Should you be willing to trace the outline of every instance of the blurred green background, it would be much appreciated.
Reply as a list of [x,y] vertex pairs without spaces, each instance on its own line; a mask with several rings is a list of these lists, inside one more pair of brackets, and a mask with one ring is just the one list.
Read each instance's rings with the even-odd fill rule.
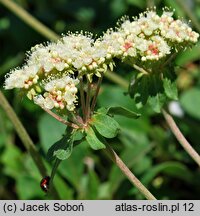
[[[170,131],[162,115],[154,113],[148,106],[139,111],[143,114],[138,120],[134,120],[121,117],[115,117],[121,126],[121,131],[118,137],[110,140],[111,144],[133,172],[158,199],[200,199],[200,170],[196,163],[191,159],[176,140]],[[59,34],[69,31],[89,31],[98,36],[108,28],[113,27],[119,18],[124,15],[136,16],[150,6],[156,5],[158,12],[162,12],[162,7],[167,6],[176,9],[175,18],[181,17],[185,20],[193,19],[191,25],[198,32],[200,17],[200,0],[187,0],[183,1],[173,0],[157,0],[153,1],[129,0],[50,0],[14,0],[18,4],[54,31]],[[50,171],[52,165],[47,163],[45,156],[49,147],[62,136],[65,127],[54,120],[26,98],[22,97],[18,91],[3,91],[4,76],[10,69],[23,64],[26,51],[34,45],[48,40],[26,24],[0,3],[0,83],[1,88],[21,120],[33,140]],[[145,199],[142,195],[136,190],[116,166],[100,151],[93,151],[84,143],[74,149],[72,156],[61,164],[55,179],[55,185],[62,199]],[[41,177],[29,154],[25,150],[11,123],[0,106],[0,199],[47,199],[39,185]],[[185,51],[176,58],[176,71],[178,75],[178,81],[180,104],[183,115],[177,115],[177,109],[172,107],[170,110],[179,126],[194,148],[200,153],[200,69],[199,64],[200,42],[193,49]],[[126,90],[105,78],[98,100],[98,106],[105,106],[120,105],[136,111],[134,103],[126,94]],[[129,80],[133,73],[133,69],[123,66],[119,63],[115,69],[118,74]]]

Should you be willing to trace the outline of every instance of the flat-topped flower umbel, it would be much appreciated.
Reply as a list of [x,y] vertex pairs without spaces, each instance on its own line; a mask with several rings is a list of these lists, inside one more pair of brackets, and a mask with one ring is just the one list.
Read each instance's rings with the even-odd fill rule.
[[114,62],[115,58],[119,58],[124,62],[132,65],[136,63],[146,69],[163,62],[170,55],[186,48],[197,42],[199,34],[193,31],[187,24],[180,20],[176,20],[172,17],[173,13],[165,10],[161,16],[157,15],[154,10],[148,10],[132,20],[132,21],[126,17],[122,18],[116,29],[110,29],[99,38],[95,40],[92,38],[92,34],[74,33],[76,34],[69,33],[56,42],[49,43],[46,45],[37,45],[30,50],[27,54],[27,63],[21,68],[17,68],[13,70],[6,76],[5,85],[5,89],[20,88],[25,90],[29,99],[33,100],[35,103],[48,109],[56,108],[57,109],[62,109],[66,108],[69,111],[74,111],[76,107],[78,99],[77,95],[79,80],[85,76],[91,83],[93,75],[101,78],[108,69],[113,70]]

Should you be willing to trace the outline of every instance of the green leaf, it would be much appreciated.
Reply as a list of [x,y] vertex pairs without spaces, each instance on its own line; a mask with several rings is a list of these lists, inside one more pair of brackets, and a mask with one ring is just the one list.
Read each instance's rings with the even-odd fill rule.
[[149,90],[150,96],[153,96],[151,97],[155,96],[160,93],[161,94],[163,94],[164,93],[163,82],[161,79],[160,74],[153,74],[155,75],[150,75],[149,78]]
[[200,119],[200,89],[196,88],[193,88],[185,92],[181,95],[180,102],[182,106],[187,113],[195,118]]
[[51,115],[45,114],[43,115],[42,115],[39,121],[38,129],[40,140],[41,145],[45,152],[58,140],[62,138],[62,134],[66,133],[65,132],[66,126],[62,124],[55,119],[50,116]]
[[64,160],[70,157],[71,154],[73,149],[73,143],[74,139],[73,138],[73,134],[71,134],[67,133],[67,134],[63,136],[63,138],[58,141],[49,148],[47,155],[47,159],[50,161],[55,160],[53,159],[58,158],[60,160]]
[[81,182],[80,180],[79,184],[81,187],[81,197],[78,197],[78,199],[87,199],[91,200],[98,199],[98,193],[100,185],[100,181],[99,178],[96,173],[93,169],[91,169],[81,178]]
[[174,70],[174,67],[172,65],[168,65],[170,66],[164,71],[163,72],[163,77],[162,81],[163,83],[164,91],[166,95],[169,99],[177,100],[178,98],[178,92],[177,88],[176,81],[177,76]]
[[124,117],[132,118],[136,119],[140,117],[140,114],[137,113],[129,110],[123,107],[117,106],[119,107],[112,107],[108,108],[108,114],[119,115],[126,116]]
[[23,171],[23,155],[19,148],[14,145],[6,145],[6,147],[3,152],[3,155],[1,155],[0,160],[1,164],[5,166],[4,169],[4,174],[5,174],[14,178],[17,178]]
[[93,129],[91,128],[93,127],[89,127],[86,131],[86,139],[88,143],[92,149],[97,150],[106,148],[106,147],[99,139],[96,135]]
[[73,199],[73,196],[74,192],[72,187],[68,185],[68,184],[63,178],[58,175],[56,175],[54,179],[54,186],[57,190],[62,201],[63,200],[69,200]]
[[[134,100],[138,108],[140,108],[146,104],[148,101],[148,103],[155,112],[160,112],[162,107],[166,101],[168,99],[166,98],[163,86],[163,81],[160,76],[160,74],[154,74],[146,75],[135,77],[131,82],[129,88],[129,93],[130,95]],[[169,94],[169,89],[167,93]]]
[[106,115],[108,111],[108,109],[104,107],[102,107],[98,109],[96,113],[101,114],[102,114]]
[[166,96],[163,94],[158,94],[149,98],[148,102],[151,107],[155,112],[159,113],[161,112],[161,108],[162,108],[166,100]]
[[148,99],[150,95],[149,88],[150,90],[150,80],[149,76],[143,75],[143,76],[138,78],[134,77],[130,83],[129,88],[129,92],[130,96],[134,99],[136,104],[138,108],[140,108],[146,104]]
[[17,179],[16,186],[16,191],[19,197],[19,199],[25,199],[23,200],[30,199],[35,199],[36,197],[42,199],[44,197],[44,193],[42,191],[39,187],[39,182],[36,180],[31,176],[27,174],[21,173]]
[[118,123],[111,117],[106,115],[100,114],[94,114],[91,121],[92,123],[92,125],[94,125],[97,131],[103,136],[107,138],[112,138],[116,136],[118,132],[120,127]]
[[185,165],[182,164],[178,162],[168,161],[170,162],[165,162],[161,164],[157,165],[153,167],[143,176],[142,181],[145,185],[147,185],[160,173],[164,173],[170,176],[178,178],[187,181],[185,182],[190,182],[193,175],[192,174]]
[[192,49],[187,49],[186,51],[182,52],[177,56],[176,60],[176,64],[179,65],[186,65],[191,62],[194,61],[199,60],[200,46],[200,42],[198,43],[194,46],[193,47]]
[[55,156],[60,160],[65,160],[70,157],[71,154],[73,149],[73,145],[70,145],[69,148],[65,149],[67,150],[61,149],[60,149],[56,151],[54,151],[54,156]]
[[177,86],[175,81],[173,82],[169,79],[168,78],[164,78],[163,81],[165,93],[166,94],[168,98],[176,100],[178,99],[178,95]]
[[85,169],[85,165],[83,162],[85,159],[89,154],[89,148],[86,142],[80,145],[79,144],[73,152],[73,156],[68,158],[68,159],[61,162],[58,168],[59,173],[61,173],[64,178],[77,190],[75,191],[81,191],[80,185],[80,181],[84,174]]
[[[118,106],[122,106],[134,112],[138,112],[138,110],[135,105],[135,104],[132,99],[128,96],[124,96],[124,89],[120,87],[116,86],[107,85],[103,85],[102,88],[102,92],[99,96],[98,100],[99,106],[103,107]],[[147,132],[151,127],[149,123],[149,121],[145,114],[144,114],[140,120],[138,121],[133,121],[133,120],[129,118],[125,118],[122,116],[114,116],[114,118],[119,124],[121,129],[127,128],[131,130],[132,131],[138,131],[139,133],[143,132],[147,133]],[[147,109],[143,109],[143,113],[147,111]]]

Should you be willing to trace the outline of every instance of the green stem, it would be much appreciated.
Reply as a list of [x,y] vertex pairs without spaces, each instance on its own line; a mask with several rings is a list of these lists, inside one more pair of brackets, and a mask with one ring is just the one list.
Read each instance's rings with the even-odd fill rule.
[[[194,150],[190,144],[186,139],[179,129],[175,122],[170,114],[166,113],[166,112],[164,109],[162,112],[171,130],[174,134],[179,142],[183,147],[187,153],[191,156],[196,163],[200,166],[200,157],[198,153]],[[123,85],[120,86],[123,87],[127,89],[128,82],[126,81],[122,78],[117,75],[117,79],[109,77],[110,80],[118,84],[120,84],[123,79]],[[125,82],[127,82],[126,84],[125,86]],[[120,82],[118,81],[119,79],[120,81]]]
[[[0,92],[0,104],[1,106],[4,110],[11,122],[12,122],[15,129],[22,142],[22,143],[26,149],[30,154],[42,177],[47,176],[47,171],[44,164],[42,159],[39,154],[36,148],[26,130],[19,119],[14,111],[10,105],[1,91]],[[52,194],[55,199],[59,199],[59,196],[56,190],[54,189],[52,192]]]
[[53,186],[52,188],[53,184],[53,180],[56,173],[56,171],[58,167],[61,162],[61,160],[57,159],[56,159],[51,173],[49,185],[50,191],[49,189],[48,194],[53,192],[55,189]]
[[194,12],[188,5],[188,4],[184,2],[186,1],[180,0],[176,0],[176,1],[178,4],[190,19],[191,20],[193,25],[198,31],[199,33],[200,31],[200,24],[197,18],[195,17]]
[[86,123],[90,114],[90,100],[91,88],[91,84],[89,80],[87,80],[88,85],[87,86],[87,90],[86,103],[85,112],[85,116],[84,117]]
[[80,94],[81,102],[82,114],[84,115],[86,112],[86,110],[85,105],[86,107],[85,100],[84,90],[83,83],[83,78],[80,78]]
[[181,132],[173,119],[171,115],[169,115],[163,108],[162,112],[166,121],[168,124],[171,130],[179,142],[185,150],[193,159],[200,167],[200,155],[193,149],[191,145],[186,139]]
[[42,109],[58,121],[70,127],[75,128],[79,128],[79,126],[62,118],[50,110],[43,107],[41,107]]
[[98,79],[97,86],[94,97],[93,98],[91,108],[91,113],[93,113],[96,103],[98,94],[99,94],[100,87],[103,79],[103,74],[100,75],[102,76]]
[[148,72],[142,68],[135,64],[133,64],[133,67],[137,70],[141,72],[143,74],[148,75],[150,73]]
[[114,150],[113,150],[111,146],[107,144],[107,148],[105,150],[107,154],[110,158],[119,168],[135,187],[149,200],[156,200],[156,199],[151,193],[137,178],[129,169],[124,163]]
[[38,32],[45,37],[49,39],[56,40],[60,37],[54,32],[50,29],[40,22],[25,10],[14,2],[10,0],[0,0],[0,4],[1,3],[7,8],[11,11],[17,16],[21,19],[27,24],[37,31]]
[[56,158],[55,163],[52,170],[51,175],[51,181],[53,181],[53,179],[56,173],[56,171],[61,161],[62,160],[57,159]]

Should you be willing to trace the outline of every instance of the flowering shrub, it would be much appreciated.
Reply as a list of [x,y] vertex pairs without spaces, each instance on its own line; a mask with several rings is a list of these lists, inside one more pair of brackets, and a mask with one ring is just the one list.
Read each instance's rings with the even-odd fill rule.
[[[27,54],[27,63],[21,68],[17,68],[13,70],[6,76],[5,85],[5,89],[20,88],[25,92],[29,99],[33,101],[59,120],[68,126],[65,134],[61,140],[57,142],[49,149],[48,156],[50,160],[56,159],[58,161],[66,159],[70,156],[74,145],[80,144],[85,139],[94,150],[105,148],[107,144],[105,138],[112,138],[116,136],[119,130],[119,124],[110,116],[115,114],[127,116],[133,118],[138,118],[139,114],[132,112],[121,107],[101,108],[94,113],[95,105],[104,73],[110,73],[115,65],[115,59],[120,59],[123,63],[128,64],[137,70],[138,74],[130,81],[129,93],[139,108],[148,102],[154,110],[159,112],[165,102],[169,99],[177,99],[176,78],[172,61],[177,52],[181,51],[197,42],[199,35],[190,28],[189,25],[180,20],[173,20],[173,13],[165,9],[160,17],[154,10],[149,10],[143,13],[137,18],[131,20],[126,17],[122,18],[115,29],[110,29],[104,33],[101,37],[94,40],[92,34],[76,33],[69,33],[56,42],[52,42],[45,45],[37,45],[30,50]],[[63,116],[67,115],[68,122],[49,110],[54,109]],[[93,83],[98,79],[97,87],[94,90]],[[53,169],[52,178],[55,173],[55,169]]]

